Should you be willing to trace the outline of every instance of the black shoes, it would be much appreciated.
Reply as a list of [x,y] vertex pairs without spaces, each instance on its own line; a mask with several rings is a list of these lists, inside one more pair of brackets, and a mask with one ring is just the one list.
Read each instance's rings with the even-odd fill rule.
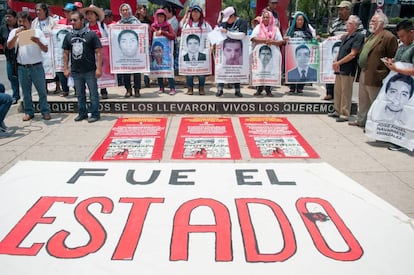
[[216,92],[216,97],[219,97],[223,95],[223,91],[222,90],[218,90],[217,94]]
[[236,97],[243,97],[243,96],[240,91],[236,91],[235,94]]

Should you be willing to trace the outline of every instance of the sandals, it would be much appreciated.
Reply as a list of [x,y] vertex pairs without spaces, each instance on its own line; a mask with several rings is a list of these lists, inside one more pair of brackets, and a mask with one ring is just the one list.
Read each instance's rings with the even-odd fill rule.
[[34,115],[25,114],[22,119],[24,121],[29,121],[34,118]]

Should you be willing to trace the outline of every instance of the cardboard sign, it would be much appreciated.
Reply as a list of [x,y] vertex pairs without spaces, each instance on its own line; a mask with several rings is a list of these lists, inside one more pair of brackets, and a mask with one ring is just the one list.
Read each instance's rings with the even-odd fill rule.
[[327,164],[274,163],[182,163],[46,162],[21,161],[0,177],[0,261],[2,274],[128,274],[270,274],[350,275],[354,274],[411,275],[414,269],[412,258],[414,251],[414,223],[411,219]]

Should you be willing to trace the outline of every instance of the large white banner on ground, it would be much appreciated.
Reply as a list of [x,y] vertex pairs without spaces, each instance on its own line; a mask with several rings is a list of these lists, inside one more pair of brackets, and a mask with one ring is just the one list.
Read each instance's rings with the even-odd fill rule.
[[41,162],[25,161],[17,164],[0,178],[0,261],[2,274],[138,274],[330,274],[342,275],[355,274],[411,275],[414,269],[412,258],[414,251],[414,223],[411,219],[327,164],[273,163],[197,163],[190,166],[186,163],[111,163]]

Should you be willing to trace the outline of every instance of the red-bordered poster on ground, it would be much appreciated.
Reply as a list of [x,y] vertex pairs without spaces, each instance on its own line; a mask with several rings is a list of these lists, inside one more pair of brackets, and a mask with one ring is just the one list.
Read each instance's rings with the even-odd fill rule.
[[92,161],[107,160],[160,160],[162,157],[163,148],[165,139],[165,133],[167,118],[119,118],[112,129],[110,133],[91,158]]
[[239,117],[244,136],[252,158],[319,158],[318,154],[313,149],[306,141],[286,118],[276,117]]
[[230,160],[241,159],[241,156],[238,144],[230,118],[214,118],[192,117],[183,117],[181,121],[174,148],[172,155],[172,159],[217,159]]

